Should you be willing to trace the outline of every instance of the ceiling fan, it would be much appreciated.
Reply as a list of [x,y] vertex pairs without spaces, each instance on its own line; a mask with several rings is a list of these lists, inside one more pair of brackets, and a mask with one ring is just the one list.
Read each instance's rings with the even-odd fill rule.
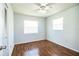
[[49,9],[54,8],[51,6],[55,3],[35,3],[39,8],[34,11],[37,11],[41,13],[45,13],[49,11]]

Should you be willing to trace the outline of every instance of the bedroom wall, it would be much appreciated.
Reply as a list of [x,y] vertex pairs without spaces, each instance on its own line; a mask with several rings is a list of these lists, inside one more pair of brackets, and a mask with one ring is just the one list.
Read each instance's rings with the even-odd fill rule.
[[[70,8],[61,12],[57,13],[54,15],[48,17],[47,20],[47,39],[51,41],[66,47],[79,52],[79,25],[78,27],[79,23],[79,6],[75,6],[75,7]],[[63,18],[63,23],[64,21],[63,28],[65,29],[61,30],[53,30],[52,27],[52,20],[58,19],[59,18]]]
[[[15,44],[25,43],[30,42],[41,40],[44,40],[45,38],[45,22],[44,18],[39,17],[29,16],[21,14],[15,13],[14,16],[15,20],[14,18],[14,34]],[[24,20],[35,20],[39,22],[38,27],[38,33],[26,34],[24,34]]]

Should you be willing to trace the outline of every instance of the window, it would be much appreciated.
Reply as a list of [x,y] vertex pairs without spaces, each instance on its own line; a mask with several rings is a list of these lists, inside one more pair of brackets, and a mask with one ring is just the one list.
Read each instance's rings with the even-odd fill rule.
[[54,19],[52,22],[53,30],[63,30],[63,17],[57,19]]
[[24,20],[24,33],[38,33],[38,21],[32,20]]

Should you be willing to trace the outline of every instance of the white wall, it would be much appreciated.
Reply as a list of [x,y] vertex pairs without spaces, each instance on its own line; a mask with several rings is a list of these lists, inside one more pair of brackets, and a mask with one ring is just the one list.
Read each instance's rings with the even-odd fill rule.
[[[15,44],[24,43],[36,41],[40,40],[44,40],[45,38],[45,22],[44,18],[35,17],[31,16],[23,15],[17,13],[13,14],[15,15],[14,19],[15,17],[14,24],[14,34]],[[24,20],[37,20],[39,22],[38,29],[39,33],[28,34],[24,34]]]
[[[79,6],[75,6],[75,7],[70,8],[61,12],[51,16],[47,18],[47,39],[51,41],[66,47],[79,52]],[[52,27],[52,20],[59,18],[60,18],[63,17],[64,19],[64,25],[63,23],[64,27],[64,30],[53,30]]]

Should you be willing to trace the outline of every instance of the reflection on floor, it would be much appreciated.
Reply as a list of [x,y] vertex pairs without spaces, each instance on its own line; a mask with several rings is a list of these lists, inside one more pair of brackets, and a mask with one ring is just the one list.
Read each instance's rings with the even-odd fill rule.
[[38,48],[33,48],[35,49],[32,49],[24,53],[24,56],[27,56],[25,55],[30,56],[39,56],[39,52]]
[[79,53],[76,52],[66,48],[59,45],[46,40],[41,40],[43,41],[38,41],[29,43],[19,44],[15,45],[12,55],[13,56],[79,56]]

